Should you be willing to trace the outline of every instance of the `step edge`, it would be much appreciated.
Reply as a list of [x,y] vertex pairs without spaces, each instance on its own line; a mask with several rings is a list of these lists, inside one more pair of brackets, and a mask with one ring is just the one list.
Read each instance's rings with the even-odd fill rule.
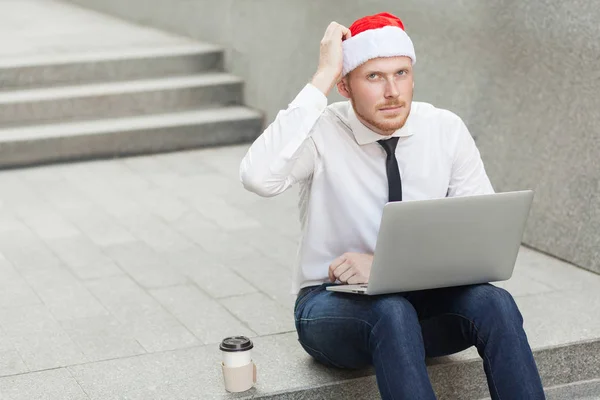
[[[372,367],[364,368],[365,374],[361,376],[338,380],[310,386],[306,385],[276,391],[267,393],[256,393],[248,397],[242,397],[238,400],[269,398],[277,398],[277,396],[283,396],[296,393],[300,393],[311,390],[317,390],[324,389],[331,386],[337,385],[341,386],[363,380],[365,381],[373,379],[375,375]],[[534,355],[541,352],[547,352],[555,349],[566,348],[577,345],[600,343],[600,338],[571,342],[564,344],[539,347],[533,350]],[[481,361],[481,357],[474,357],[464,360],[455,360],[451,362],[445,363],[427,365],[427,368],[436,367],[440,368],[467,363],[471,364],[475,363],[479,364]],[[544,390],[560,386],[564,386],[578,382],[594,382],[598,379],[595,378],[590,380],[588,379],[555,385],[545,386]]]
[[196,87],[208,87],[229,84],[243,84],[244,80],[240,77],[226,72],[212,71],[192,75],[163,77],[146,79],[88,83],[77,85],[70,84],[55,87],[34,89],[28,88],[0,92],[0,106],[10,104],[68,99],[83,98],[104,95],[112,95],[138,93],[157,90],[182,89]]
[[215,45],[192,44],[194,45],[184,45],[166,46],[159,48],[150,47],[146,49],[132,48],[127,48],[119,50],[103,51],[84,53],[65,54],[58,56],[42,56],[14,58],[0,58],[0,71],[6,69],[6,70],[23,68],[49,67],[98,62],[108,62],[133,61],[151,57],[167,58],[171,57],[184,56],[205,55],[224,52],[225,48]]
[[[82,137],[94,135],[113,135],[122,132],[131,132],[152,129],[160,129],[216,123],[231,121],[258,120],[264,117],[260,111],[244,106],[231,106],[185,112],[178,112],[129,117],[98,119],[93,120],[62,123],[53,123],[14,128],[0,129],[0,145],[12,143],[25,142],[73,137]],[[62,135],[58,133],[61,129],[83,131],[78,133],[71,133]],[[163,121],[156,121],[163,117],[177,117],[181,116],[181,120]],[[42,134],[33,132],[40,128],[51,131]],[[102,124],[114,124],[103,129]]]

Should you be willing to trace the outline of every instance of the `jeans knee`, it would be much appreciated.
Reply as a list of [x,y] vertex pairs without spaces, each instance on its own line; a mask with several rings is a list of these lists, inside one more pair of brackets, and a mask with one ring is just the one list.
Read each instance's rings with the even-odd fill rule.
[[417,312],[412,305],[406,298],[399,296],[386,296],[378,300],[374,305],[373,309],[375,316],[375,325],[382,326],[388,326],[396,331],[408,328],[414,328],[419,327]]
[[476,300],[484,314],[492,322],[503,326],[516,324],[523,325],[523,318],[513,297],[507,290],[490,284],[478,286]]

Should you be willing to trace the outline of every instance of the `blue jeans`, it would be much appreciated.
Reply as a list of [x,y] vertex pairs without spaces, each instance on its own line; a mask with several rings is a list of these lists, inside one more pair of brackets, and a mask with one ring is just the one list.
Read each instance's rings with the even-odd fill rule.
[[326,284],[302,288],[296,300],[294,314],[299,341],[307,353],[321,363],[338,368],[360,368],[374,364],[377,383],[382,399],[436,399],[426,368],[425,358],[447,355],[461,351],[474,345],[482,359],[492,399],[522,399],[533,400],[545,398],[541,381],[523,326],[523,318],[512,296],[505,290],[489,284],[481,284],[372,296],[338,293],[325,290]]

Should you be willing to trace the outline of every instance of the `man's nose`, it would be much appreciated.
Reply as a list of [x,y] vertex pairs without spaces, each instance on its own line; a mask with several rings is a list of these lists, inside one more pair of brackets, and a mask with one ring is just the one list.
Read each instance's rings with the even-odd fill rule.
[[395,98],[399,96],[400,94],[397,83],[393,80],[388,80],[388,81],[386,85],[385,94],[384,94],[386,98]]

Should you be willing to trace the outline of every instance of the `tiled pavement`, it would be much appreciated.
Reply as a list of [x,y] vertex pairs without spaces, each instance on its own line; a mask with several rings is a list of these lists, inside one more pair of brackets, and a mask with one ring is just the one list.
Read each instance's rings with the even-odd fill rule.
[[[38,398],[36,393],[45,393],[46,398],[157,398],[195,394],[202,398],[217,398],[224,394],[219,381],[216,344],[224,335],[245,334],[268,347],[289,346],[289,353],[302,360],[307,357],[296,344],[292,315],[293,297],[288,294],[299,228],[295,189],[268,200],[245,191],[238,179],[238,167],[247,145],[132,158],[0,171],[0,376],[0,398],[17,399]],[[542,347],[599,337],[600,325],[598,318],[600,277],[523,247],[512,280],[497,284],[511,290],[523,312],[532,346]],[[204,385],[190,377],[207,373],[206,368],[213,369]],[[458,360],[476,355],[473,348],[455,356]],[[565,320],[561,326],[544,326],[545,321]]]
[[[222,388],[217,343],[224,335],[243,334],[253,337],[259,373],[257,388],[248,394],[272,393],[326,385],[353,377],[314,365],[296,342],[292,316],[293,297],[289,295],[292,261],[295,254],[299,228],[295,189],[273,199],[264,199],[245,191],[238,180],[238,166],[247,145],[143,157],[0,171],[0,399],[198,399],[229,398]],[[515,297],[525,319],[525,327],[534,349],[600,338],[600,277],[523,247],[512,280],[497,285],[506,287]],[[18,4],[20,12],[0,12],[0,59],[49,58],[90,49],[97,52],[127,47],[185,44],[189,41],[143,28],[130,28],[109,17],[90,14],[51,0],[0,0],[3,6]],[[478,356],[473,348],[450,358],[463,361]]]
[[289,317],[293,299],[288,293],[298,225],[292,192],[270,201],[245,192],[237,178],[237,169],[244,147],[233,147],[119,160],[72,164],[0,172],[0,325],[2,329],[0,375],[8,375],[213,343],[228,334],[264,335],[290,331],[294,328]]

